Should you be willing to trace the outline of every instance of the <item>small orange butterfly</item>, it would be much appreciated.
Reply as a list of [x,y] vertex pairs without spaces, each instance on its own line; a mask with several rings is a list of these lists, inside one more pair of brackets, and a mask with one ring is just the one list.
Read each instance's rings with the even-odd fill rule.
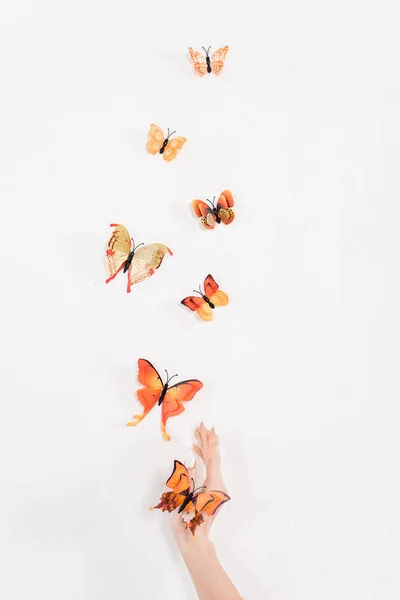
[[183,299],[180,303],[197,313],[200,318],[204,321],[211,321],[213,318],[213,309],[217,306],[225,306],[229,304],[229,299],[226,293],[219,289],[219,285],[216,283],[211,274],[210,274],[205,278],[204,285],[204,294],[199,285],[199,290],[192,290],[196,293],[200,295],[200,297],[194,296],[190,296]]
[[204,522],[203,512],[209,516],[213,516],[219,507],[230,499],[226,493],[214,490],[208,490],[205,485],[196,489],[194,480],[191,478],[187,469],[180,461],[174,460],[174,470],[165,485],[173,491],[163,493],[159,504],[149,510],[158,509],[170,512],[178,508],[178,513],[194,513],[194,517],[187,523],[183,521],[185,525],[191,532],[194,536],[196,528]]
[[170,437],[166,430],[166,423],[169,418],[180,414],[184,411],[184,407],[182,403],[192,400],[196,393],[203,387],[203,383],[196,379],[184,380],[169,387],[169,383],[176,375],[169,377],[166,370],[167,379],[164,383],[161,377],[153,365],[147,360],[142,358],[138,360],[138,380],[144,386],[137,391],[137,398],[144,408],[144,412],[140,415],[133,416],[134,421],[128,422],[128,426],[137,426],[156,404],[161,405],[161,425],[162,435],[165,440],[169,441]]
[[215,206],[215,196],[212,202],[207,200],[208,204],[200,200],[193,200],[192,205],[196,216],[201,218],[201,224],[207,229],[214,229],[216,223],[218,224],[222,222],[226,225],[230,224],[235,219],[235,214],[232,208],[234,205],[234,200],[230,190],[224,190],[221,194]]
[[194,65],[194,69],[197,74],[202,77],[207,73],[213,73],[216,75],[220,74],[224,66],[224,61],[230,46],[225,46],[218,49],[210,56],[209,53],[211,46],[207,50],[203,47],[205,55],[189,47],[189,52]]
[[[136,247],[127,229],[122,224],[112,224],[109,226],[115,228],[109,240],[106,252],[106,266],[109,273],[109,278],[105,281],[108,283],[115,278],[119,271],[128,272],[127,292],[130,293],[132,285],[140,282],[153,275],[156,269],[160,267],[166,253],[172,255],[172,251],[165,245],[160,243],[155,243],[147,245],[139,244]],[[143,247],[138,250],[141,245]]]
[[154,155],[158,153],[162,154],[164,160],[171,161],[176,157],[177,153],[183,146],[187,139],[184,137],[176,137],[170,140],[170,138],[176,131],[170,132],[169,127],[166,138],[160,128],[154,123],[150,125],[149,135],[151,139],[147,143],[147,151]]

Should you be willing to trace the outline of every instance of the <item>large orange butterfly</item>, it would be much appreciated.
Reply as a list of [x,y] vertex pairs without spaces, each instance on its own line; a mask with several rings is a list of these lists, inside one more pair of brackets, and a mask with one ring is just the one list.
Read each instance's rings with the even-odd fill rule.
[[210,516],[214,515],[218,508],[230,499],[228,495],[221,491],[207,490],[205,486],[196,489],[194,480],[190,476],[188,471],[184,465],[179,461],[175,460],[172,474],[165,484],[173,491],[163,493],[159,504],[153,508],[171,512],[177,508],[179,513],[194,513],[194,517],[187,523],[183,521],[194,536],[196,527],[200,525],[204,521],[203,512]]
[[196,312],[201,319],[205,321],[211,321],[213,318],[213,309],[217,306],[225,306],[229,304],[229,299],[226,293],[219,289],[219,285],[216,283],[211,274],[210,274],[205,278],[204,285],[204,293],[201,289],[200,285],[198,290],[192,290],[196,293],[200,295],[200,297],[194,296],[190,296],[183,299],[181,303],[186,306],[191,310]]
[[165,137],[160,127],[155,124],[151,124],[148,135],[152,138],[147,143],[147,150],[154,155],[158,153],[162,154],[164,160],[169,161],[173,160],[176,156],[178,151],[182,148],[187,139],[184,137],[176,137],[170,140],[170,138],[176,131],[170,132],[168,127],[167,137]]
[[202,77],[207,73],[213,73],[216,75],[220,74],[224,66],[224,61],[230,46],[225,46],[216,50],[210,57],[209,53],[211,46],[207,49],[203,48],[205,55],[189,47],[189,52],[194,65],[195,72]]
[[161,411],[161,425],[162,435],[165,440],[169,441],[170,437],[166,431],[166,423],[169,418],[181,414],[184,410],[183,402],[191,401],[194,396],[203,386],[202,382],[196,379],[186,380],[180,382],[170,387],[169,384],[170,380],[178,375],[174,375],[168,378],[168,372],[166,371],[167,378],[165,384],[153,365],[147,360],[142,358],[138,360],[138,377],[139,381],[144,387],[137,391],[137,398],[144,408],[144,412],[140,415],[133,416],[134,421],[128,422],[127,426],[135,426],[140,423],[157,402],[162,406]]
[[[115,278],[120,271],[128,272],[127,292],[130,293],[132,285],[140,282],[153,275],[155,270],[159,268],[167,252],[172,256],[172,252],[165,244],[155,243],[148,245],[139,244],[135,246],[133,241],[129,234],[128,230],[121,224],[112,224],[109,226],[115,228],[109,240],[106,252],[106,266],[110,276],[105,282],[108,283]],[[143,247],[138,250],[141,245]]]
[[215,196],[212,202],[207,200],[208,204],[201,200],[193,200],[192,205],[196,216],[201,218],[201,224],[207,229],[214,229],[215,224],[223,223],[226,225],[230,224],[235,219],[235,214],[232,208],[234,205],[234,200],[230,190],[224,190],[219,197],[216,206],[215,203]]

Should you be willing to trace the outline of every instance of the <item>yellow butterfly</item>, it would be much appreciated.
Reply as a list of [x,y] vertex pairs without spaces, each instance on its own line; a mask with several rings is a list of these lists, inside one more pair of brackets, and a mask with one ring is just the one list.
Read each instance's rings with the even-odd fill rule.
[[180,150],[187,141],[185,137],[176,137],[170,140],[170,138],[175,132],[170,132],[168,127],[167,137],[165,137],[160,127],[155,124],[151,124],[148,135],[152,138],[147,143],[147,150],[154,155],[158,153],[162,154],[164,160],[171,161],[176,157],[178,150]]
[[[110,226],[115,228],[109,240],[106,255],[106,266],[110,276],[106,281],[108,283],[115,278],[120,271],[128,272],[127,292],[131,292],[131,286],[144,280],[154,274],[155,270],[159,268],[167,252],[172,256],[172,252],[166,245],[158,243],[147,245],[140,244],[135,246],[133,241],[129,234],[128,230],[121,224],[111,224]],[[138,250],[141,245],[143,247]]]

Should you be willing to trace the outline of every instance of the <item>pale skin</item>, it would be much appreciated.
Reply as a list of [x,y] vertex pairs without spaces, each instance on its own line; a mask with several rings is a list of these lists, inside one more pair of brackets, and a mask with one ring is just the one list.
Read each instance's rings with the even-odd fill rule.
[[[172,514],[172,528],[178,546],[195,586],[200,600],[241,600],[241,596],[219,562],[214,545],[209,538],[210,530],[219,510],[211,517],[204,514],[204,523],[197,527],[195,538],[182,522],[182,515],[175,510]],[[197,443],[193,447],[194,451],[203,462],[206,470],[206,478],[203,484],[210,490],[216,490],[228,493],[222,477],[220,463],[219,439],[214,429],[209,430],[202,424],[194,431]],[[196,479],[196,461],[194,467],[188,470],[192,478]]]

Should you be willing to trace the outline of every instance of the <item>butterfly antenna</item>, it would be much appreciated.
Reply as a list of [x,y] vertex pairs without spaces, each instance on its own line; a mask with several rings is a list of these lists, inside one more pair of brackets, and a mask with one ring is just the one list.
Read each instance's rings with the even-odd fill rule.
[[203,295],[200,289],[200,287],[199,285],[199,290],[192,290],[192,291],[201,295],[201,296]]
[[144,245],[144,243],[141,243],[136,246],[134,244],[134,253],[139,247]]
[[207,57],[209,55],[209,51],[211,47],[210,45],[209,47],[206,51],[205,47],[202,47],[202,48],[205,52]]
[[168,380],[168,382],[172,380],[173,378],[178,376],[178,374],[175,374],[171,376]]
[[173,131],[169,133],[168,138],[172,136],[172,135],[176,133],[176,131]]
[[201,486],[195,489],[193,493],[197,492],[197,491],[202,489],[206,489],[206,486],[204,485],[202,486]]
[[214,207],[213,203],[208,199],[205,200],[210,204],[211,207]]

